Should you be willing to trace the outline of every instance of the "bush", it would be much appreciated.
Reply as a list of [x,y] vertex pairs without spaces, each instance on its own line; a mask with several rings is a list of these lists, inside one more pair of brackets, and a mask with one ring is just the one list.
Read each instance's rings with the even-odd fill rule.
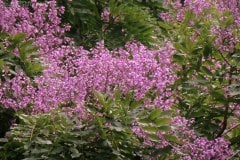
[[[0,154],[4,159],[17,159],[21,157],[27,159],[101,159],[144,159],[151,158],[158,156],[158,152],[164,155],[169,153],[163,151],[172,147],[168,146],[158,149],[151,145],[144,144],[144,139],[135,133],[133,129],[142,128],[145,133],[150,137],[150,142],[154,144],[160,140],[156,133],[159,131],[168,131],[172,129],[168,124],[171,120],[165,112],[158,109],[146,109],[143,105],[142,100],[138,101],[135,101],[131,92],[123,96],[117,91],[114,98],[95,92],[93,102],[86,104],[88,112],[85,113],[92,118],[81,121],[77,115],[71,115],[69,118],[68,112],[57,109],[49,113],[34,115],[19,114],[20,124],[16,124],[12,129],[7,136],[6,142],[0,150]],[[170,137],[166,134],[169,139],[177,139],[174,136]]]
[[[37,2],[33,0],[26,6],[16,1],[12,1],[8,4],[0,0],[0,24],[1,34],[0,49],[1,85],[0,92],[1,118],[8,121],[3,127],[5,132],[14,121],[15,117],[20,119],[1,141],[0,154],[0,159],[153,159],[182,159],[186,160],[195,159],[203,160],[210,159],[234,159],[239,153],[239,76],[239,5],[237,0],[229,1],[223,0],[213,1],[209,0],[199,1],[190,0],[180,1],[145,1],[133,0],[129,1],[103,0],[94,1],[90,0],[74,1],[45,1]],[[39,58],[34,52],[39,52]]]

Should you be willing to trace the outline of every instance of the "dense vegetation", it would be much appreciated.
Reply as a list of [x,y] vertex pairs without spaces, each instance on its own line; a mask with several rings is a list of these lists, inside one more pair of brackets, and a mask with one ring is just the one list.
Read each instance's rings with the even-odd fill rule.
[[240,156],[240,34],[240,5],[238,0],[172,0],[65,0],[51,1],[21,0],[0,0],[0,124],[0,160],[24,160],[117,159],[160,159],[207,160],[237,160]]

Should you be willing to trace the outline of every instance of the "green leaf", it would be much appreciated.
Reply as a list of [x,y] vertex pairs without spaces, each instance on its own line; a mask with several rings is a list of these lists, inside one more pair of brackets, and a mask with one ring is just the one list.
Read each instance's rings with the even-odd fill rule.
[[159,142],[160,140],[160,138],[155,134],[147,134],[148,138],[151,138],[149,139],[155,142]]
[[155,119],[153,122],[154,124],[159,125],[163,125],[169,123],[171,120],[171,118],[158,118],[160,119]]
[[196,118],[199,117],[203,117],[205,113],[205,110],[203,109],[199,109],[199,110],[192,113],[191,116]]
[[212,76],[213,74],[212,73],[207,67],[203,66],[201,68],[203,72],[207,74],[208,75]]
[[4,61],[3,59],[0,59],[0,71],[3,69]]
[[185,15],[185,18],[181,25],[180,30],[180,32],[182,32],[188,27],[186,27],[189,23],[191,19],[194,14],[189,10],[188,9]]
[[235,53],[231,56],[234,58],[240,58],[240,52],[236,52],[238,53]]
[[224,93],[224,91],[220,89],[217,89],[210,92],[210,93],[215,99],[216,100],[220,102],[227,103]]
[[153,133],[157,132],[159,130],[158,127],[152,126],[146,126],[142,127],[146,132]]
[[18,116],[24,123],[25,124],[31,124],[31,123],[28,116],[24,114],[19,114]]
[[122,127],[118,126],[111,126],[107,127],[111,130],[114,130],[118,132],[124,131],[126,130]]
[[160,114],[161,118],[163,116],[171,116],[173,112],[172,110],[168,110],[166,111],[162,111],[161,116]]
[[160,21],[159,20],[158,24],[162,29],[169,30],[173,28],[174,27],[164,22]]
[[158,126],[158,130],[163,131],[170,131],[172,128],[170,126],[164,125],[159,127]]
[[[191,40],[189,36],[185,36],[185,44],[186,48],[189,52],[190,53],[191,53],[194,47],[194,45]],[[195,51],[196,51],[196,50],[195,49]]]
[[173,61],[176,62],[176,63],[181,65],[185,63],[185,57],[182,55],[176,54],[174,55],[173,56]]
[[38,51],[40,48],[39,46],[33,46],[26,48],[27,55],[28,54],[33,53]]
[[130,109],[133,110],[141,106],[142,102],[143,101],[134,101],[130,103]]
[[208,58],[209,56],[212,52],[212,50],[211,45],[208,44],[204,46],[203,55],[205,58]]
[[34,154],[41,154],[46,153],[50,150],[42,148],[41,148],[35,148],[31,150],[31,153]]
[[71,157],[73,158],[77,158],[81,156],[83,154],[81,153],[75,148],[70,148],[71,153],[72,151]]
[[64,152],[64,148],[62,147],[54,147],[54,149],[50,152],[53,154],[58,154],[62,152],[63,150]]
[[43,70],[43,66],[39,63],[31,63],[27,61],[27,63],[26,61],[23,67],[24,72],[30,77],[32,78],[33,77],[40,74],[40,72],[41,74]]
[[140,121],[138,122],[147,124],[152,122],[152,120],[148,118],[142,118],[138,120]]
[[172,135],[165,134],[164,137],[165,139],[171,142],[178,142],[178,140],[176,136]]
[[49,145],[52,144],[52,141],[48,140],[45,140],[39,137],[36,137],[36,143],[41,144]]
[[17,33],[19,34],[15,34],[12,38],[12,39],[15,43],[19,43],[23,41],[24,40],[26,36],[25,33]]
[[94,91],[94,94],[97,99],[101,105],[105,106],[106,102],[105,103],[106,99],[105,101],[105,96],[101,93],[97,91]]
[[149,116],[149,117],[151,120],[155,120],[157,118],[161,115],[162,111],[161,109],[154,109],[153,112],[152,110]]
[[5,39],[10,35],[6,32],[3,32],[1,31],[0,35],[0,39]]
[[29,40],[25,42],[22,42],[19,47],[22,48],[27,48],[32,45],[34,41],[33,40]]

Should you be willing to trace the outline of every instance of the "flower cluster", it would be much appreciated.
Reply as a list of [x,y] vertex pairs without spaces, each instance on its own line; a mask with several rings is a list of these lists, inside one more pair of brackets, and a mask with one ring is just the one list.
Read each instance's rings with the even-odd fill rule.
[[0,104],[7,108],[12,108],[16,110],[23,109],[29,107],[29,108],[32,107],[32,103],[35,97],[36,90],[31,84],[30,78],[29,78],[23,74],[25,73],[20,72],[16,77],[8,81],[1,86],[0,95],[0,100],[1,100]]
[[[170,2],[166,2],[165,6],[173,5],[175,13],[164,12],[160,14],[160,17],[167,22],[173,23],[180,22],[180,23],[189,18],[189,16],[194,16],[201,20],[201,21],[206,20],[211,27],[210,36],[214,37],[213,43],[219,51],[224,52],[233,52],[234,46],[239,42],[239,38],[236,34],[238,30],[240,23],[240,11],[239,13],[240,8],[237,0],[233,0],[229,1],[225,0],[216,0],[218,1],[210,0],[185,0],[183,6],[179,1],[175,1],[172,5]],[[195,25],[193,21],[189,21],[189,26],[199,25],[198,22]],[[192,41],[194,41],[198,36],[194,35]]]
[[52,63],[48,65],[42,76],[36,79],[39,88],[37,92],[38,96],[36,105],[36,109],[47,110],[58,106],[58,104],[72,102],[76,103],[76,106],[83,107],[84,102],[91,91],[95,90],[106,93],[111,95],[115,89],[120,89],[125,93],[132,89],[135,93],[136,100],[137,99],[143,98],[148,91],[154,88],[159,95],[153,102],[155,106],[165,109],[169,109],[173,102],[174,101],[166,99],[168,98],[171,92],[166,89],[167,85],[173,83],[175,76],[172,74],[170,66],[171,61],[170,60],[171,55],[174,51],[171,46],[168,45],[160,50],[150,50],[141,44],[137,43],[130,43],[126,45],[124,49],[122,48],[112,51],[112,52],[104,47],[103,43],[99,43],[96,48],[95,48],[90,51],[85,50],[81,48],[77,49],[72,49],[68,47],[63,47],[55,50],[53,55],[55,55]]
[[182,151],[188,155],[183,158],[185,160],[191,160],[196,158],[196,156],[198,160],[209,160],[213,159],[224,160],[231,156],[232,152],[233,151],[229,150],[229,142],[227,142],[222,138],[218,138],[214,140],[210,141],[206,138],[202,138],[202,137],[194,140],[194,142],[190,143],[185,143],[182,147]]
[[209,9],[211,5],[210,0],[185,0],[184,2],[184,6],[186,6],[197,15],[200,15],[204,10]]
[[57,7],[56,1],[51,1],[44,3],[39,3],[35,1],[37,0],[32,0],[31,5],[32,11],[30,11],[28,6],[21,6],[17,0],[13,0],[10,5],[6,5],[2,0],[0,2],[0,27],[2,31],[10,32],[14,34],[21,32],[23,32],[27,35],[28,39],[33,39],[36,44],[41,47],[40,53],[45,54],[50,54],[49,51],[53,50],[64,42],[69,39],[63,38],[63,34],[70,29],[68,24],[61,27],[61,20],[60,16],[64,11],[64,7]]
[[179,140],[183,142],[184,144],[180,146],[181,145],[175,145],[174,150],[182,159],[187,160],[197,159],[202,160],[219,159],[223,160],[232,155],[232,151],[229,146],[229,142],[227,141],[223,138],[219,138],[212,140],[210,140],[204,137],[198,137],[194,131],[194,130],[190,129],[190,126],[194,120],[187,120],[186,118],[182,117],[177,117],[173,118],[172,123],[176,125],[176,129],[174,130],[172,134],[178,135]]
[[109,8],[104,8],[102,13],[101,14],[101,19],[105,22],[109,22],[110,20],[110,13]]
[[[157,50],[150,50],[141,44],[136,42],[129,43],[124,47],[110,52],[101,41],[95,48],[88,51],[81,48],[74,48],[69,45],[63,45],[67,41],[63,37],[65,32],[68,28],[60,27],[61,21],[59,17],[63,12],[64,8],[56,6],[56,2],[52,1],[45,3],[39,3],[32,1],[33,12],[25,7],[20,7],[17,1],[12,1],[11,6],[6,6],[1,1],[1,15],[4,19],[0,25],[4,31],[9,31],[13,33],[24,32],[27,34],[29,39],[33,39],[38,46],[40,46],[41,59],[46,68],[42,76],[35,78],[34,82],[37,86],[36,92],[28,96],[36,98],[29,98],[22,107],[26,107],[28,103],[34,104],[33,111],[48,111],[62,104],[66,104],[72,101],[77,107],[75,108],[82,108],[85,100],[92,90],[96,90],[110,94],[115,88],[119,88],[124,92],[134,90],[136,99],[142,98],[151,89],[155,89],[158,96],[153,100],[152,105],[165,109],[169,109],[173,102],[173,100],[168,99],[171,91],[165,87],[169,84],[173,83],[175,77],[171,70],[171,56],[174,51],[172,46],[168,44],[164,47]],[[6,97],[4,93],[2,98],[8,98],[8,101],[2,100],[2,104],[17,109],[18,107],[12,103],[6,103],[12,98]],[[16,84],[19,79],[15,78]],[[23,88],[21,92],[26,92]],[[16,97],[11,100],[14,102]]]
[[[63,38],[65,31],[69,29],[68,25],[61,27],[60,23],[61,23],[60,15],[64,12],[64,8],[56,6],[56,1],[50,1],[46,3],[39,3],[34,0],[32,0],[31,5],[31,11],[29,6],[21,6],[17,0],[13,0],[10,5],[6,5],[2,0],[0,2],[0,25],[1,31],[5,32],[9,32],[13,34],[23,32],[27,35],[27,39],[33,40],[36,45],[40,46],[39,52],[42,56],[41,57],[42,61],[47,64],[50,60],[49,57],[53,52],[54,50],[62,45],[62,43],[66,42],[67,38]],[[37,89],[33,87],[28,77],[22,73],[19,73],[19,75],[10,81],[2,84],[1,91],[1,104],[6,107],[15,109],[24,108],[33,104]]]

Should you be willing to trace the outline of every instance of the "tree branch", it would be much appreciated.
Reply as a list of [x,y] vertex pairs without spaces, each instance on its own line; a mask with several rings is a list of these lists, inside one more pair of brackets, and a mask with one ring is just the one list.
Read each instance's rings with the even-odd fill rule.
[[226,135],[228,133],[232,130],[238,127],[239,125],[240,127],[240,123],[239,123],[235,125],[234,126],[227,130],[222,134]]
[[[218,133],[216,137],[221,137],[227,127],[228,116],[229,108],[229,103],[228,103],[224,105],[225,107],[224,115],[224,119],[222,123],[222,127]],[[230,86],[232,83],[232,76],[233,68],[228,62],[222,54],[221,54],[223,58],[224,59],[225,59],[224,61],[230,65],[229,78],[228,82],[228,86]],[[228,100],[230,98],[228,94],[227,97]]]
[[228,160],[230,160],[236,156],[240,153],[240,150],[239,150],[235,152],[232,156],[227,159]]

